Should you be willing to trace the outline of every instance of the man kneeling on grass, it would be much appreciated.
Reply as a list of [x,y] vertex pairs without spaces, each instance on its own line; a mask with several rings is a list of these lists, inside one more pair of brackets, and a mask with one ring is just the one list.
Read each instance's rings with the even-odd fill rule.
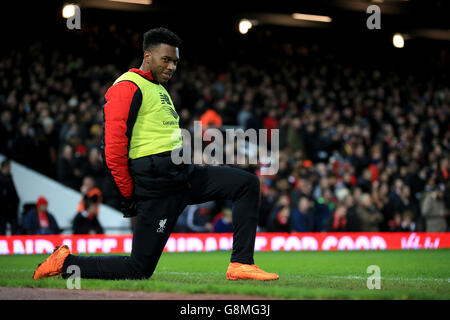
[[145,279],[151,277],[179,216],[187,205],[203,203],[217,199],[232,200],[233,244],[231,259],[226,275],[229,280],[243,279],[270,280],[279,279],[277,274],[265,272],[255,265],[253,259],[260,192],[259,178],[241,169],[228,167],[202,166],[182,163],[177,165],[171,160],[173,151],[182,150],[182,138],[178,116],[169,94],[163,85],[170,80],[176,69],[179,59],[178,47],[181,41],[175,33],[163,28],[149,30],[144,36],[144,59],[139,69],[132,69],[120,76],[105,94],[106,103],[104,107],[104,157],[106,164],[123,198],[121,210],[125,217],[137,216],[133,234],[132,251],[130,256],[77,256],[70,254],[68,246],[58,247],[53,254],[35,269],[33,280],[61,274],[65,278],[68,266],[77,265],[81,271],[81,278],[108,279]]

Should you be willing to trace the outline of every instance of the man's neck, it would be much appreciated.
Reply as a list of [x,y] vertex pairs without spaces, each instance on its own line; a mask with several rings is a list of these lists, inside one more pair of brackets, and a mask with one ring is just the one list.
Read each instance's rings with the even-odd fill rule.
[[143,63],[142,63],[140,67],[138,68],[142,71],[144,72],[148,72],[151,70],[147,68],[146,68]]

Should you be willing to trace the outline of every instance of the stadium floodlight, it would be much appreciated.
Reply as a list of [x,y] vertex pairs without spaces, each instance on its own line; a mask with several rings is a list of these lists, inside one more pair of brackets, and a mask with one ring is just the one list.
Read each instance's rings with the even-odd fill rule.
[[294,19],[299,20],[303,20],[319,22],[323,22],[328,23],[332,21],[332,18],[328,16],[314,15],[310,14],[294,13],[293,12],[292,16]]
[[393,36],[393,43],[394,47],[399,48],[403,48],[404,46],[404,38],[400,33],[399,35],[398,33]]
[[239,23],[239,31],[241,34],[245,34],[247,33],[249,29],[251,29],[253,25],[252,22],[246,19],[242,19]]
[[119,2],[134,4],[137,4],[148,5],[152,4],[152,0],[110,0],[108,1]]
[[76,9],[75,10],[75,5],[71,4],[68,4],[64,6],[62,12],[63,18],[69,18],[75,15]]

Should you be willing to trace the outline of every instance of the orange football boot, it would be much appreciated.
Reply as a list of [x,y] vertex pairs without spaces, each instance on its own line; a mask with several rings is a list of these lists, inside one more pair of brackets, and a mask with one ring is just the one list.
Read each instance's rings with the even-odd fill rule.
[[61,246],[57,246],[52,254],[43,262],[39,264],[33,275],[33,279],[35,280],[48,277],[56,276],[61,274],[64,261],[70,253],[69,247],[65,245]]
[[276,280],[280,278],[277,274],[271,273],[266,272],[260,269],[258,266],[254,265],[231,262],[229,265],[226,275],[227,280],[249,279],[258,280]]

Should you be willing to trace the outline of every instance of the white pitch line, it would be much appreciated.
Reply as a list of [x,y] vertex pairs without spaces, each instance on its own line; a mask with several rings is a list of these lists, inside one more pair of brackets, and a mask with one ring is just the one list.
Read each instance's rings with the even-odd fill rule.
[[[450,278],[424,278],[420,277],[416,278],[411,278],[389,277],[381,277],[381,280],[404,281],[424,281],[445,282],[450,283]],[[350,275],[345,276],[329,275],[306,276],[298,275],[291,275],[288,277],[303,278],[316,278],[314,277],[321,278],[338,279],[361,280],[367,280],[367,277]],[[222,275],[225,273],[217,272],[186,272],[164,271],[155,271],[154,275],[155,274],[181,275]],[[32,272],[36,269],[8,269],[2,271],[13,272]]]
[[[316,277],[321,278],[340,279],[359,280],[367,280],[368,277],[360,276],[349,275],[345,276],[333,275],[325,275],[309,276],[295,275],[292,277],[299,278],[312,278]],[[382,277],[379,279],[384,280],[406,281],[431,281],[446,282],[450,282],[450,278],[421,278],[423,277],[415,278],[410,278],[390,277]]]
[[[381,277],[381,280],[407,281],[427,281],[446,282],[450,282],[450,278],[421,278],[423,277],[415,278],[410,278],[388,277]],[[350,275],[346,276],[326,275],[318,275],[316,276],[307,276],[308,278],[312,278],[316,277],[321,278],[339,279],[360,280],[367,280],[367,277]],[[220,275],[224,273],[216,272],[207,272],[209,273],[201,272],[183,272],[161,271],[155,271],[155,274],[162,274],[185,275],[194,275],[196,274],[201,275],[205,275],[209,274]],[[298,275],[294,275],[295,278],[304,278],[304,276]]]
[[34,269],[4,269],[0,270],[0,272],[33,272],[36,270]]
[[[382,277],[379,279],[383,280],[404,281],[425,281],[446,282],[450,282],[450,278],[421,278],[423,277],[415,278],[410,278],[390,277]],[[347,276],[335,276],[331,275],[327,276],[323,276],[317,276],[322,278],[341,279],[345,279],[354,280],[352,279],[359,280],[367,280],[368,277],[358,276],[349,275]],[[297,277],[302,277],[300,276],[294,276]]]
[[[429,281],[446,282],[450,282],[450,278],[444,279],[446,278],[421,278],[423,277],[415,278],[407,278],[381,277],[381,280],[407,281]],[[154,274],[167,274],[182,275],[197,274],[201,275],[210,274],[223,274],[220,272],[187,272],[165,271],[158,271]],[[319,274],[318,278],[340,279],[359,280],[367,280],[367,277],[355,276],[351,275],[345,276],[338,276],[328,275],[320,276]],[[299,275],[294,275],[295,278],[303,278],[303,276]]]

